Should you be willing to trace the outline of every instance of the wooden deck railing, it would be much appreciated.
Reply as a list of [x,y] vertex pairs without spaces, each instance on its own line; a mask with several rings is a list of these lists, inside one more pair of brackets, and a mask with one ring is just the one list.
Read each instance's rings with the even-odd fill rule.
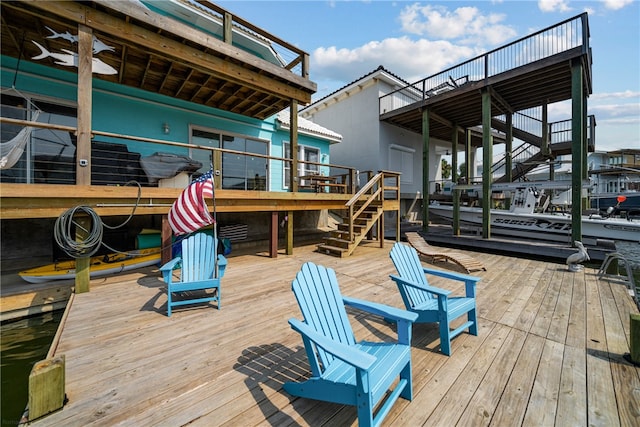
[[[400,184],[399,180],[400,174],[396,172],[381,171],[372,176],[371,172],[366,172],[370,177],[367,182],[345,205],[348,211],[349,224],[348,229],[348,241],[354,241],[354,224],[367,209],[374,204],[378,204],[383,208],[385,200],[392,199],[399,202],[400,198]],[[390,180],[394,182],[391,185],[386,183]]]
[[[185,150],[182,154],[186,154],[188,150],[200,150],[210,153],[208,157],[213,160],[214,169],[222,178],[226,177],[222,156],[229,155],[262,159],[270,166],[264,170],[266,174],[273,174],[275,169],[279,167],[284,171],[285,165],[291,165],[293,160],[288,158],[221,148],[210,147],[202,145],[121,134],[96,130],[92,130],[92,142],[103,142],[103,146],[107,147],[116,140],[146,144],[151,144],[145,147],[147,152],[176,152],[175,147]],[[29,184],[57,184],[76,185],[76,158],[67,156],[63,159],[56,161],[50,158],[37,162],[31,159],[24,164],[12,167],[21,178],[10,181],[5,175],[0,178],[0,182],[15,182]],[[320,176],[333,177],[333,186],[318,186],[323,192],[330,192],[329,187],[339,188],[342,193],[353,194],[357,187],[356,183],[359,172],[354,168],[335,164],[298,160],[297,163],[303,165],[305,169],[315,168]],[[40,129],[64,132],[74,136],[77,132],[77,127],[0,117],[0,123],[10,125],[27,126]],[[114,167],[105,167],[103,172],[114,182],[126,183],[133,176],[145,177],[145,171],[139,166],[133,169],[129,167],[125,175]],[[87,160],[86,172],[92,177],[92,185],[99,185],[103,182],[98,176],[102,174],[94,170],[92,175],[91,168],[97,168],[96,164],[98,160],[109,162],[116,158],[120,153],[106,148],[100,158]],[[268,190],[266,183],[270,176],[258,178],[264,183],[258,188],[245,188],[245,190]],[[257,178],[243,175],[236,177],[248,182]],[[216,182],[216,188],[235,189],[227,188],[219,178]],[[143,178],[142,186],[158,186],[157,182],[146,183]],[[202,173],[208,171],[208,165],[203,165],[204,169],[197,173]],[[296,172],[294,179],[300,180],[300,176]]]

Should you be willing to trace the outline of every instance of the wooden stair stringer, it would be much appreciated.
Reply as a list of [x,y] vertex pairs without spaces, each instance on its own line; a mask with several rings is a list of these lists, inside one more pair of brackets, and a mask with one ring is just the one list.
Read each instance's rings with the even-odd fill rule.
[[317,245],[317,251],[319,252],[341,257],[346,257],[351,255],[373,227],[377,224],[384,212],[383,207],[374,205],[372,209],[365,210],[366,216],[361,216],[356,220],[360,223],[355,224],[356,219],[348,217],[343,219],[343,228],[353,222],[353,241],[345,240],[344,235],[348,235],[348,231],[340,230],[340,224],[338,230],[330,231],[330,236],[324,238],[324,243]]

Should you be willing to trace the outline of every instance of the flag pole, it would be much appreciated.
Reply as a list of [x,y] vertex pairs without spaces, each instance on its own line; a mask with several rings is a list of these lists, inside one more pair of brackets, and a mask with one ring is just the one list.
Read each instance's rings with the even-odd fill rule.
[[212,192],[213,214],[213,226],[214,248],[214,266],[215,278],[218,278],[218,257],[217,250],[218,246],[217,231],[217,213],[216,208],[215,185],[215,172],[213,166],[213,151],[211,154],[210,168],[211,172]]

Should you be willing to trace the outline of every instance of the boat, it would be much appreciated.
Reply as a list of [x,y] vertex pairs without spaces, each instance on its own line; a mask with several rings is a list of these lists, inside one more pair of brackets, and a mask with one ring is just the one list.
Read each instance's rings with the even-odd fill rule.
[[594,193],[590,195],[590,205],[592,209],[605,210],[612,206],[618,206],[618,209],[633,212],[640,211],[640,192],[632,191],[625,192],[611,193]]
[[[122,253],[115,253],[91,257],[90,262],[90,277],[94,278],[136,269],[143,267],[159,264],[161,259],[161,248],[155,247],[153,248],[140,249]],[[19,276],[27,282],[36,284],[55,280],[70,279],[75,278],[76,270],[76,260],[67,260],[54,263],[19,272]]]
[[[541,206],[541,197],[542,193],[539,188],[533,185],[516,186],[511,201],[511,206],[509,210],[497,209],[490,209],[490,220],[491,232],[495,234],[534,239],[570,243],[572,238],[571,232],[572,220],[570,213],[562,210],[558,211],[548,211]],[[582,240],[585,244],[596,245],[598,240],[604,240],[640,242],[640,219],[615,217],[602,212],[583,216],[581,221],[582,229]],[[460,225],[482,227],[483,219],[483,210],[479,207],[461,206],[459,211]],[[453,216],[453,206],[435,202],[429,205],[429,216],[439,218],[451,223]]]

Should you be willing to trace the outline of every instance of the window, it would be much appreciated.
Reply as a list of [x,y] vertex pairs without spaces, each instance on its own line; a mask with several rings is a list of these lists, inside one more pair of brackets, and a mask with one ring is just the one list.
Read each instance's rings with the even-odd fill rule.
[[411,148],[393,144],[389,148],[389,170],[401,173],[400,179],[401,183],[408,184],[413,184],[413,162],[415,150]]
[[[215,148],[221,148],[246,153],[248,154],[240,154],[223,152],[221,165],[215,165],[216,169],[220,169],[222,173],[222,189],[251,190],[267,190],[268,186],[267,173],[267,158],[259,156],[252,156],[251,154],[268,155],[268,146],[267,142],[241,136],[231,135],[193,127],[191,140],[193,144]],[[211,153],[207,150],[192,149],[190,154],[193,159],[201,162],[203,166],[200,172],[204,173],[209,170],[211,162]]]
[[[75,167],[76,137],[68,132],[41,128],[32,128],[31,132],[21,134],[26,138],[22,154],[15,164],[5,167],[1,173],[1,182],[55,184],[75,184]],[[29,120],[36,120],[40,122],[70,126],[76,127],[77,123],[77,108],[34,99],[28,100],[22,97],[2,94],[1,101],[1,116]],[[19,132],[25,127],[21,126],[1,124],[1,143],[14,142],[19,138]],[[2,154],[7,155],[4,148]]]
[[[303,162],[298,163],[298,176],[311,175],[319,173],[319,166],[316,164],[302,163],[305,162],[312,162],[319,163],[319,149],[312,147],[302,145],[298,145],[298,160]],[[284,168],[283,168],[285,188],[290,188],[290,172],[289,174],[291,163],[289,162],[284,162]],[[284,158],[290,158],[290,142],[284,142]]]

